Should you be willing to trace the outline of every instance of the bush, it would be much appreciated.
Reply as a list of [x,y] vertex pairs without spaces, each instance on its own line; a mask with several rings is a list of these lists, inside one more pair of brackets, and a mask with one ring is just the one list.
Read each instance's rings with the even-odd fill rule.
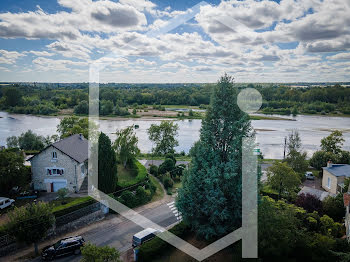
[[167,173],[163,179],[163,184],[166,190],[167,189],[172,188],[174,184],[174,182],[170,177],[169,173]]
[[[168,250],[168,249],[172,246],[158,237],[155,237],[155,238],[145,243],[139,248],[139,252],[138,257],[139,261],[142,262],[154,261],[156,257],[160,256],[163,252]],[[189,226],[185,225],[182,221],[169,230],[172,233],[181,238],[185,236],[190,230]]]
[[170,158],[166,158],[164,162],[159,166],[158,171],[159,174],[165,174],[167,172],[171,171],[175,168],[175,164],[174,160]]
[[120,182],[118,180],[118,186],[121,188],[125,188],[136,184],[145,181],[147,178],[147,170],[141,163],[136,160],[133,162],[133,166],[137,172],[137,176],[131,180]]
[[342,221],[345,214],[345,208],[343,202],[343,196],[341,193],[336,196],[336,197],[329,196],[323,200],[323,212],[330,217],[335,221],[340,222]]
[[298,195],[296,200],[295,203],[297,206],[301,207],[307,211],[307,212],[311,213],[315,211],[319,213],[322,213],[322,202],[316,197],[310,194],[306,194],[302,193],[303,194]]
[[158,176],[158,167],[155,165],[151,165],[149,169],[150,174],[155,175],[153,176]]
[[52,211],[56,218],[57,217],[62,216],[69,213],[73,212],[77,210],[95,203],[95,200],[90,197],[81,197],[83,198],[78,198],[73,201],[66,204],[53,207]]

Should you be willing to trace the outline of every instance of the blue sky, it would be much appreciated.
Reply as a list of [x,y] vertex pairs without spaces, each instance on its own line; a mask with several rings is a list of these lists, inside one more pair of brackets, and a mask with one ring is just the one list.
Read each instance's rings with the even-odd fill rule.
[[[89,82],[89,66],[98,60],[109,65],[100,72],[100,82],[215,82],[224,71],[234,75],[237,82],[253,82],[350,81],[350,20],[348,16],[350,9],[349,1],[337,0],[247,0],[211,1],[203,2],[197,1],[101,0],[49,0],[1,0],[0,8],[0,81],[75,82]],[[113,58],[105,57],[112,52],[118,55]],[[148,34],[160,30],[162,34]],[[169,32],[163,28],[173,28]]]

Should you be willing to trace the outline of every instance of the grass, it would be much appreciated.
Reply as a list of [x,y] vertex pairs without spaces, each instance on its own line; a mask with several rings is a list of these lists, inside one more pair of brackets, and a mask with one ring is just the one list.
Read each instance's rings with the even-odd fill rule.
[[71,198],[73,197],[67,198],[64,200],[67,203],[65,204],[61,204],[61,200],[54,200],[49,203],[53,206],[52,212],[56,212],[75,206],[92,200],[92,198],[88,196],[86,197],[81,197]]
[[[118,173],[118,181],[117,185],[122,188],[130,186],[139,183],[143,181],[147,178],[147,171],[145,167],[138,161],[137,160],[134,162],[135,168],[132,172],[130,169],[127,171],[122,167],[121,166],[121,171],[122,173]],[[119,172],[119,168],[118,171]]]
[[[143,153],[138,155],[138,159],[157,160],[165,160],[165,157],[163,156],[154,156],[151,154]],[[177,161],[191,161],[192,158],[189,156],[188,155],[184,156],[180,155],[182,156],[177,156],[175,157]]]
[[118,183],[122,184],[132,180],[136,178],[137,176],[137,169],[131,169],[127,167],[125,169],[124,166],[122,164],[118,164],[117,169]]
[[151,200],[151,202],[154,202],[160,200],[164,197],[164,191],[161,185],[158,181],[157,179],[150,175],[149,177],[151,181],[151,183],[153,183],[156,187],[157,188],[156,191]]
[[262,191],[267,193],[274,194],[279,194],[277,190],[271,188],[271,186],[267,184],[266,183],[263,187]]

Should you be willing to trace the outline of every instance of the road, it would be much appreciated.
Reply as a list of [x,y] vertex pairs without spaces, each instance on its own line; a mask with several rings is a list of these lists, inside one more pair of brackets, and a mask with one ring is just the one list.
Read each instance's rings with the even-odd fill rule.
[[[83,229],[81,234],[85,240],[90,242],[99,246],[103,246],[107,245],[118,249],[122,253],[131,248],[132,240],[132,236],[143,229],[141,227],[126,219],[116,215],[110,215],[112,217],[100,222],[97,226],[92,227],[87,230]],[[150,208],[140,212],[144,216],[163,227],[167,227],[177,222],[177,218],[166,203],[163,203],[156,207]],[[54,260],[60,262],[80,261],[81,256],[76,256],[67,256]],[[39,261],[42,259],[38,258],[31,261]]]

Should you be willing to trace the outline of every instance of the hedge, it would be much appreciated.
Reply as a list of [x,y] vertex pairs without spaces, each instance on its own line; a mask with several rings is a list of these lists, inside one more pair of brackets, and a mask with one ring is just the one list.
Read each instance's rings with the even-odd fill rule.
[[[156,257],[161,255],[166,250],[172,246],[158,237],[155,237],[155,238],[143,244],[139,247],[138,260],[138,261],[143,262],[154,261]],[[168,231],[179,237],[183,237],[190,231],[190,227],[189,226],[184,224],[184,222],[181,222],[173,227]]]
[[141,182],[145,181],[147,178],[147,170],[139,161],[135,160],[134,163],[135,168],[137,171],[137,175],[134,179],[127,181],[120,183],[122,182],[118,182],[118,186],[121,188],[123,188],[128,187]]
[[96,202],[95,200],[88,196],[89,197],[84,197],[78,198],[66,204],[53,207],[53,209],[52,211],[56,218],[57,217],[62,216],[75,211],[82,208],[90,205]]

